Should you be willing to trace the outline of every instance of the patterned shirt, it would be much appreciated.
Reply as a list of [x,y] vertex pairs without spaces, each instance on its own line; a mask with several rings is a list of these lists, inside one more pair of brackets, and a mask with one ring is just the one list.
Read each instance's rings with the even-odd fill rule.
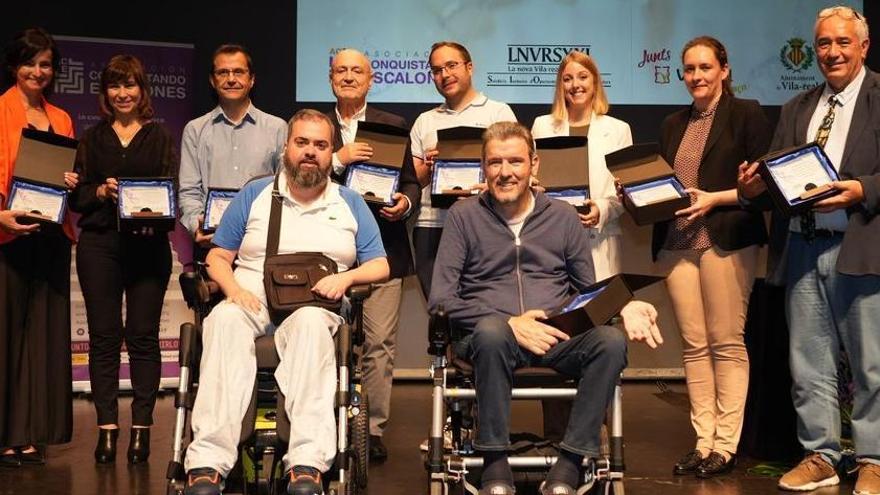
[[[686,188],[698,188],[699,168],[720,98],[704,111],[699,111],[693,106],[688,124],[674,160],[674,169],[676,176]],[[671,250],[706,250],[712,245],[705,217],[700,217],[692,221],[688,220],[685,215],[674,219],[667,237],[664,248]]]

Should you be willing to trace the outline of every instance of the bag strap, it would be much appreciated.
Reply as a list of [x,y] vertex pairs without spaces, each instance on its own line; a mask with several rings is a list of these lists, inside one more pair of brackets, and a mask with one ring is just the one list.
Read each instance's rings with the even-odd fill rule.
[[266,253],[266,257],[277,255],[279,244],[283,198],[279,191],[278,184],[280,174],[276,174],[274,179],[270,205],[271,203],[267,236]]

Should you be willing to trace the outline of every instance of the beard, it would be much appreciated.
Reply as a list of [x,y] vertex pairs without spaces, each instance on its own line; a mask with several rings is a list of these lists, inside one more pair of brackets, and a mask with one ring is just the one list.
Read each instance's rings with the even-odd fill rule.
[[[329,175],[329,167],[324,167],[319,164],[317,168],[306,168],[302,166],[303,161],[294,164],[289,162],[285,156],[285,166],[290,180],[300,187],[309,189],[322,186],[327,183]],[[305,161],[307,163],[312,163],[317,164],[317,162]]]

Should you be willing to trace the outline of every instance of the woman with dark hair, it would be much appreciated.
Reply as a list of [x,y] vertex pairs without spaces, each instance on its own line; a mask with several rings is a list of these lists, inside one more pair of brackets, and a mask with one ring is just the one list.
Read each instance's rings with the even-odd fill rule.
[[696,447],[674,465],[674,474],[695,474],[703,479],[733,470],[742,426],[749,378],[749,363],[743,336],[749,299],[755,277],[758,249],[767,239],[762,215],[744,210],[738,205],[736,189],[738,166],[745,161],[751,163],[767,151],[771,137],[769,124],[758,102],[736,98],[731,90],[731,77],[726,49],[717,39],[702,35],[686,43],[682,52],[684,83],[693,100],[691,106],[666,117],[661,126],[661,152],[691,196],[691,206],[678,212],[675,220],[655,225],[652,252],[663,271],[669,273],[666,283],[683,341],[683,358],[691,409],[691,421],[696,433]]
[[[63,230],[39,229],[36,224],[22,225],[16,220],[26,212],[5,210],[23,128],[30,128],[73,137],[73,125],[68,113],[48,103],[45,97],[58,70],[60,56],[54,41],[46,31],[32,27],[17,34],[5,48],[3,73],[6,90],[0,97],[0,236],[0,350],[0,467],[15,467],[25,464],[44,464],[44,445],[70,442],[72,430],[71,365],[70,342],[70,249],[74,236],[72,226],[67,224]],[[64,175],[68,188],[76,185],[77,175],[71,172]]]
[[[160,380],[159,324],[163,301],[171,270],[171,256],[167,233],[144,229],[132,232],[117,230],[117,177],[177,177],[177,163],[171,135],[163,126],[150,120],[153,114],[146,75],[140,61],[131,55],[117,55],[110,60],[100,75],[99,107],[105,119],[87,130],[80,141],[76,169],[82,176],[82,182],[72,195],[71,207],[82,214],[78,224],[82,230],[77,251],[77,270],[85,302],[89,331],[89,370],[99,430],[95,458],[98,463],[115,462],[119,423],[117,402],[121,345],[125,343],[129,357],[130,376],[133,391],[131,440],[128,449],[129,463],[145,462],[149,455],[149,430]],[[122,321],[123,293],[126,301],[126,321]]]

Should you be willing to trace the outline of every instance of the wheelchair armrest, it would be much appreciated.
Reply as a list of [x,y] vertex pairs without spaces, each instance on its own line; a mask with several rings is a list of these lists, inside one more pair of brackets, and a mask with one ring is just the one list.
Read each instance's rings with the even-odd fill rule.
[[200,274],[196,272],[182,272],[179,277],[179,281],[184,300],[186,301],[188,307],[193,308],[203,301],[203,290],[200,290],[199,286],[204,284],[203,280]]
[[356,285],[349,287],[346,294],[353,303],[361,303],[365,300],[371,295],[372,289],[372,284],[362,284],[360,285]]
[[353,285],[345,292],[351,304],[351,322],[353,326],[352,330],[351,341],[356,345],[362,345],[366,338],[363,326],[363,309],[365,300],[371,295],[372,289],[372,284]]
[[179,281],[184,299],[190,309],[194,309],[205,306],[210,303],[212,296],[220,292],[219,284],[205,277],[198,272],[182,272],[179,277]]
[[212,280],[206,280],[204,283],[207,289],[209,297],[217,294],[221,292],[220,287],[218,283]]
[[447,349],[451,340],[451,335],[448,315],[441,305],[435,313],[430,314],[428,337],[429,346],[427,352],[436,357],[443,357],[447,355]]

